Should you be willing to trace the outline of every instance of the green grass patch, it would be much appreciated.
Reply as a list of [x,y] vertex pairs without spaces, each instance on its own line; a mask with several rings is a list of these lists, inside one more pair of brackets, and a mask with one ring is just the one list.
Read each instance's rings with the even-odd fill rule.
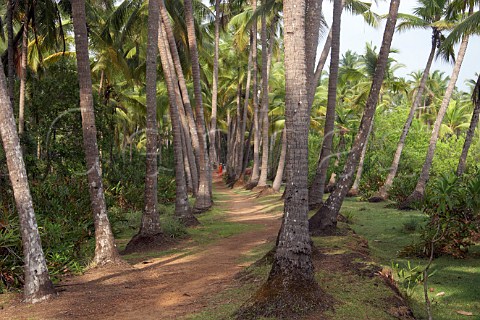
[[[370,203],[360,202],[355,199],[347,199],[342,208],[342,212],[346,211],[352,214],[353,220],[352,228],[360,235],[367,238],[372,255],[383,265],[389,267],[393,262],[406,265],[408,259],[412,265],[419,265],[422,269],[427,263],[427,259],[411,258],[399,258],[398,253],[407,245],[418,240],[420,230],[425,225],[426,217],[421,211],[401,211],[384,207],[386,203]],[[429,287],[433,291],[428,294],[432,302],[432,312],[435,320],[453,320],[469,318],[457,313],[457,311],[473,312],[473,319],[480,319],[480,261],[479,248],[474,246],[470,251],[470,255],[465,259],[456,259],[446,256],[440,257],[434,260],[430,270],[436,272],[429,280]],[[424,301],[423,284],[418,284],[408,301],[418,319],[426,319]],[[444,296],[435,296],[441,292],[445,292]]]

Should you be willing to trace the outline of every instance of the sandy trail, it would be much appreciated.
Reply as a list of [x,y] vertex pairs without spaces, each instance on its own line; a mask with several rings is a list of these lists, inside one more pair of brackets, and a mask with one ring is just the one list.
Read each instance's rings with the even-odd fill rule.
[[194,254],[178,254],[147,260],[135,265],[130,269],[119,268],[92,270],[81,276],[67,279],[60,284],[59,289],[62,290],[57,298],[37,305],[25,305],[18,301],[11,302],[0,313],[0,319],[154,319],[176,319],[199,311],[206,306],[208,299],[217,293],[234,284],[234,275],[247,265],[239,259],[257,246],[275,239],[280,225],[280,214],[267,213],[267,208],[272,202],[260,204],[254,200],[252,194],[238,194],[227,188],[218,178],[214,183],[216,192],[226,194],[228,199],[217,201],[215,205],[227,212],[228,220],[260,226],[249,231],[219,240],[204,247],[193,248]]

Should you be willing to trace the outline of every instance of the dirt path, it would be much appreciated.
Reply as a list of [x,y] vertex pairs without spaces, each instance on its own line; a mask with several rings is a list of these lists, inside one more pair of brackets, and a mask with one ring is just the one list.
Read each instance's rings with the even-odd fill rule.
[[280,216],[265,212],[268,204],[260,205],[254,201],[252,195],[240,195],[225,187],[218,179],[215,183],[215,190],[228,195],[228,199],[215,202],[218,207],[227,210],[229,220],[263,227],[223,239],[199,249],[194,255],[178,254],[149,260],[136,264],[130,269],[93,270],[81,276],[73,278],[60,284],[61,291],[56,299],[28,307],[16,300],[0,312],[0,319],[152,319],[175,319],[201,310],[206,304],[209,297],[232,285],[234,275],[246,265],[240,264],[239,259],[255,247],[266,242],[274,240],[280,224]]

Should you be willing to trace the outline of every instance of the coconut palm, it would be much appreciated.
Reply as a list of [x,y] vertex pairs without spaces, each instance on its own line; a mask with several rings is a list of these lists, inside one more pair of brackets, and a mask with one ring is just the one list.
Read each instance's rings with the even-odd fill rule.
[[332,233],[336,228],[337,216],[343,201],[353,180],[355,168],[357,167],[362,149],[366,141],[376,108],[384,76],[388,61],[388,57],[396,23],[399,4],[399,0],[391,0],[390,5],[389,16],[386,23],[384,35],[381,48],[378,57],[370,93],[367,100],[363,117],[353,146],[350,152],[346,162],[343,174],[339,181],[336,189],[334,190],[325,203],[313,217],[309,221],[309,227],[311,232],[316,233]]
[[388,196],[388,192],[392,185],[397,172],[406,138],[414,116],[417,109],[420,105],[430,70],[437,48],[440,44],[442,37],[440,29],[432,25],[443,17],[446,5],[449,2],[445,0],[419,0],[419,6],[414,9],[414,15],[400,14],[398,18],[402,21],[398,24],[397,30],[402,31],[415,28],[432,29],[431,48],[429,56],[419,84],[415,91],[415,95],[413,101],[410,111],[402,131],[387,178],[376,196],[379,199],[386,199]]

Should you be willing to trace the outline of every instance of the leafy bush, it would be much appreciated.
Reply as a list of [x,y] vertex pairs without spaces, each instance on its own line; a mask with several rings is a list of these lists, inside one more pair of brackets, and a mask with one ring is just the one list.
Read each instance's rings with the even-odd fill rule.
[[429,216],[429,222],[422,232],[420,243],[408,247],[403,251],[427,255],[431,254],[432,242],[435,256],[444,255],[450,255],[459,258],[463,258],[466,254],[470,246],[474,244],[474,237],[478,235],[480,228],[480,176],[477,174],[460,178],[452,173],[448,174],[442,174],[427,191],[424,206],[424,210]]

